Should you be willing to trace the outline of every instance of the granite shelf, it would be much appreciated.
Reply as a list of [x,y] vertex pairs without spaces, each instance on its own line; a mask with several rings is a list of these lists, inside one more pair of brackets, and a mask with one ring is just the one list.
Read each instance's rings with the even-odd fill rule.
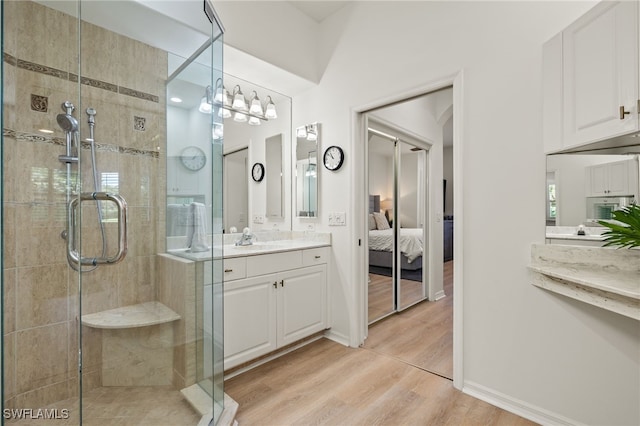
[[635,319],[640,321],[640,250],[619,250],[607,248],[549,245],[533,245],[532,250],[532,262],[528,269],[534,272],[532,282],[535,286]]

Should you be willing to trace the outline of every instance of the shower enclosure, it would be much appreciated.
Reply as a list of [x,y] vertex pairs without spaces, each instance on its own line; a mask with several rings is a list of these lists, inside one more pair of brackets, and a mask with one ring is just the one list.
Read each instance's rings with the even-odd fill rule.
[[[224,408],[222,372],[222,138],[213,139],[213,130],[223,119],[198,112],[201,99],[222,75],[223,29],[208,0],[158,2],[82,0],[2,1],[1,5],[2,40],[2,255],[2,422],[7,424],[132,425],[145,424],[196,425],[203,419],[216,425]],[[180,108],[172,90],[179,85],[186,87]],[[189,206],[175,214],[175,204]]]

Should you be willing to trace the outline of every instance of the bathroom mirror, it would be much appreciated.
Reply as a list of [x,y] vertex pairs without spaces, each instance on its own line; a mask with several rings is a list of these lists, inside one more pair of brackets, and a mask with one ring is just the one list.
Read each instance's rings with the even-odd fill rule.
[[296,128],[296,145],[295,149],[296,157],[295,173],[296,191],[296,213],[297,217],[315,218],[318,213],[318,196],[317,192],[318,184],[318,149],[320,138],[320,127],[319,123],[312,123]]
[[244,148],[224,155],[224,173],[223,212],[224,228],[225,232],[229,232],[234,228],[239,232],[249,225],[248,218],[249,201],[248,188],[249,171],[248,158],[248,148]]
[[283,206],[284,194],[283,165],[282,134],[278,134],[267,138],[265,142],[265,157],[266,179],[266,212],[267,218],[274,219],[282,219],[284,215],[284,204]]
[[546,158],[546,196],[545,217],[547,226],[566,227],[576,227],[582,224],[586,226],[598,226],[597,219],[607,219],[605,210],[610,206],[620,206],[630,202],[639,202],[640,176],[638,170],[640,154],[640,144],[636,145],[626,144],[625,146],[609,147],[550,155]]
[[[267,229],[291,230],[291,210],[284,207],[291,204],[291,154],[292,150],[291,135],[291,98],[257,84],[226,73],[211,92],[214,102],[212,110],[206,112],[207,72],[190,72],[168,85],[168,96],[182,99],[180,103],[168,102],[168,123],[187,121],[190,125],[182,132],[176,130],[174,134],[169,133],[168,166],[167,173],[169,180],[167,191],[169,202],[177,205],[172,223],[177,223],[168,235],[184,235],[185,231],[179,209],[193,201],[199,201],[199,186],[211,180],[211,169],[205,166],[199,171],[186,170],[180,163],[181,151],[172,147],[188,140],[188,145],[199,145],[203,150],[210,141],[191,139],[192,129],[202,129],[210,125],[211,112],[219,119],[221,113],[215,102],[215,96],[224,88],[228,99],[234,99],[233,92],[241,90],[248,108],[255,107],[256,97],[265,114],[270,101],[274,103],[278,117],[251,121],[252,117],[230,111],[221,123],[216,122],[213,131],[213,143],[223,142],[224,158],[223,229],[226,234],[233,228],[239,231],[248,226],[253,230]],[[253,163],[262,163],[265,167],[265,179],[258,183],[249,178]],[[180,129],[179,125],[170,128]]]

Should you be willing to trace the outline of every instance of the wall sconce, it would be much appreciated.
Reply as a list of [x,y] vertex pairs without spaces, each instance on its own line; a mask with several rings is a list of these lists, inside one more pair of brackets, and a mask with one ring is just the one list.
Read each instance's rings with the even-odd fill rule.
[[318,133],[316,124],[310,124],[296,128],[296,137],[301,139],[305,139],[309,141],[317,141]]
[[252,91],[249,102],[248,103],[239,85],[234,86],[231,95],[222,83],[222,79],[216,79],[215,91],[211,86],[207,86],[205,95],[202,99],[200,104],[199,111],[205,113],[211,113],[216,109],[219,117],[226,118],[232,118],[237,122],[248,122],[249,125],[260,125],[262,121],[266,121],[277,118],[277,113],[276,108],[271,96],[267,96],[264,106],[261,102],[256,91]]

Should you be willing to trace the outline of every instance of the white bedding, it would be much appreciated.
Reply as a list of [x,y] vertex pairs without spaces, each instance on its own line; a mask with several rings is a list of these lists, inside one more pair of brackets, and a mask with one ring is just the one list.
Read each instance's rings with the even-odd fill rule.
[[[407,261],[410,263],[418,257],[422,255],[423,251],[423,230],[420,228],[400,228],[400,252],[407,257]],[[380,251],[392,251],[393,247],[393,229],[385,230],[369,230],[369,249]]]

